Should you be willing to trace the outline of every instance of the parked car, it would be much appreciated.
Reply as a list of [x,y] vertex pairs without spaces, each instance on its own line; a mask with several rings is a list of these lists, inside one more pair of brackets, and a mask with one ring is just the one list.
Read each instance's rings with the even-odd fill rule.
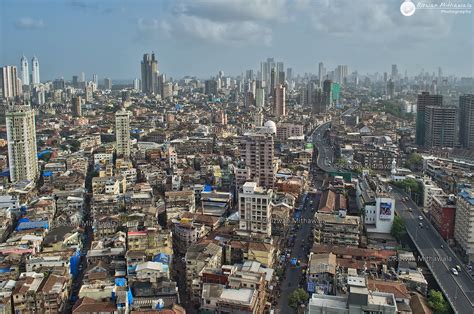
[[423,217],[421,215],[417,218],[421,221],[423,220]]
[[451,268],[451,271],[453,275],[457,276],[459,274],[457,270],[455,268]]

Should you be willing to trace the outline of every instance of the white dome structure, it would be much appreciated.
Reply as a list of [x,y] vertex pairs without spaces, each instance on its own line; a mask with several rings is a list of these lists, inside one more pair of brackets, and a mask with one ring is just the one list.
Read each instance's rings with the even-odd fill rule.
[[265,122],[264,127],[268,128],[269,129],[270,129],[272,134],[276,134],[277,130],[276,123],[274,121],[268,120],[270,121]]

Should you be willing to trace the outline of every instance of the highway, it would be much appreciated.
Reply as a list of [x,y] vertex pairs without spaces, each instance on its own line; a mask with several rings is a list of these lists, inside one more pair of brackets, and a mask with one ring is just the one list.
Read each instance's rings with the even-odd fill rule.
[[[397,213],[405,222],[407,232],[415,244],[422,257],[456,313],[474,313],[474,284],[470,275],[464,267],[458,276],[452,274],[450,270],[457,265],[463,266],[461,262],[455,254],[449,249],[448,245],[429,222],[413,201],[409,200],[406,204],[402,201],[404,194],[394,189],[393,196],[395,199]],[[408,207],[412,208],[412,212],[408,211]],[[422,216],[423,220],[418,219]],[[419,226],[422,222],[422,227]]]

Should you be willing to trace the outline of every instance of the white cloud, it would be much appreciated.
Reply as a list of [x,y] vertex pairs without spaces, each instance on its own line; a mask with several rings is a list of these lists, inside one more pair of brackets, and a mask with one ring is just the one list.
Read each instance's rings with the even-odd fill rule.
[[41,29],[45,27],[45,22],[41,19],[36,19],[29,17],[22,17],[17,20],[15,24],[16,28],[21,29],[28,30]]

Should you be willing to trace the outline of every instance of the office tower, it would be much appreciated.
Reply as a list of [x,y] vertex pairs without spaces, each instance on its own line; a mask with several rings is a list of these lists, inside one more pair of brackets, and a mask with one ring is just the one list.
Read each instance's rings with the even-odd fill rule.
[[430,106],[426,106],[424,112],[425,110],[425,144],[424,146],[429,148],[434,147],[445,147],[454,148],[457,143],[457,134],[456,130],[457,124],[457,107]]
[[104,89],[107,90],[111,90],[112,88],[112,82],[111,78],[104,78]]
[[273,111],[274,115],[278,117],[287,115],[286,114],[286,99],[285,101],[286,94],[286,88],[281,84],[280,84],[275,88],[274,93],[274,98],[273,96],[274,104],[274,109]]
[[0,68],[0,81],[2,94],[2,98],[7,99],[12,99],[21,94],[21,91],[19,81],[17,77],[17,70],[16,66],[4,66]]
[[323,82],[325,79],[326,74],[326,70],[325,70],[323,62],[320,62],[318,65],[318,71],[319,87],[322,88]]
[[443,100],[442,95],[432,95],[428,92],[423,92],[417,96],[417,104],[416,127],[416,144],[422,147],[425,143],[425,108],[428,106],[442,106]]
[[253,70],[246,70],[246,80],[248,81],[252,81],[254,79],[254,75]]
[[268,63],[266,62],[261,62],[261,75],[260,80],[266,84],[268,85],[269,78],[268,77],[269,70],[268,67]]
[[385,84],[388,80],[388,76],[387,72],[384,72],[383,79],[383,80]]
[[123,110],[115,113],[116,131],[116,147],[117,155],[124,158],[129,159],[131,150],[130,145],[130,116],[129,112]]
[[159,71],[158,70],[158,63],[155,57],[154,51],[150,54],[144,54],[143,59],[141,63],[142,88],[142,92],[148,94],[153,94],[153,95],[157,94],[157,80]]
[[65,82],[63,78],[59,79],[55,79],[53,82],[53,88],[56,90],[64,90],[65,88]]
[[310,81],[306,86],[306,90],[305,91],[306,93],[305,98],[305,102],[304,104],[312,107],[315,102],[316,85],[314,81]]
[[10,176],[11,182],[16,182],[24,180],[36,180],[38,176],[38,166],[36,140],[35,119],[34,109],[27,105],[16,105],[8,108],[6,114],[7,137],[8,143],[8,153]]
[[255,98],[256,100],[256,104],[257,108],[263,108],[265,104],[265,92],[263,88],[256,88],[256,94]]
[[[274,155],[274,142],[273,135],[269,133],[259,133],[255,132],[246,134],[239,140],[239,150],[240,158],[247,169],[250,169],[250,178],[259,185],[268,188],[273,188],[274,184],[276,169],[276,163]],[[273,121],[273,125],[274,129],[277,129]],[[271,122],[267,122],[266,125]]]
[[325,80],[323,84],[323,88],[322,103],[320,109],[320,113],[325,113],[328,109],[332,107],[333,103],[333,82],[330,80]]
[[391,76],[392,80],[396,80],[398,77],[398,68],[396,64],[392,64],[391,72]]
[[[164,95],[164,87],[166,82],[166,78],[165,74],[159,74],[157,77],[156,90],[156,94],[162,95],[161,96],[162,98],[166,98]],[[171,81],[170,83],[172,84]]]
[[272,206],[273,189],[266,189],[259,186],[254,182],[246,182],[243,186],[242,190],[239,194],[239,214],[240,218],[239,223],[239,229],[254,233],[259,233],[267,235],[269,238],[271,235],[271,225],[272,221],[271,217],[272,211]]
[[442,81],[443,74],[442,69],[441,67],[438,67],[438,82],[441,83]]
[[341,84],[344,84],[344,82],[348,74],[348,69],[347,65],[339,65],[336,70],[336,81]]
[[92,80],[95,85],[98,86],[98,75],[97,74],[93,74],[93,76]]
[[391,77],[387,83],[387,90],[388,94],[392,99],[394,95],[395,86],[393,80],[392,82],[392,78]]
[[293,75],[292,71],[292,68],[287,68],[286,73],[286,79],[288,82],[292,81],[293,78],[292,73]]
[[21,70],[20,77],[23,85],[29,85],[30,83],[28,60],[27,59],[25,56],[22,56],[21,61]]
[[276,67],[276,84],[284,84],[285,82],[285,80],[284,75],[285,77],[284,63],[282,62],[277,62]]
[[459,117],[460,143],[463,148],[470,149],[474,149],[474,94],[461,95],[459,101]]
[[83,72],[82,71],[79,77],[79,82],[85,82],[86,81],[85,77],[85,73]]
[[454,231],[454,238],[459,247],[462,249],[462,253],[466,256],[470,264],[474,261],[474,190],[470,189],[461,191],[458,195],[456,206],[455,220]]
[[40,84],[40,70],[39,61],[37,57],[35,55],[32,59],[32,74],[31,72],[32,78],[31,83],[35,85],[38,84]]
[[73,76],[72,79],[72,85],[74,88],[78,88],[79,84],[78,77],[77,75],[75,76]]
[[207,95],[217,95],[218,93],[218,85],[216,80],[206,80],[205,82],[205,86],[204,93]]
[[81,117],[82,115],[81,101],[82,102],[81,96],[76,96],[72,98],[72,110],[73,116],[77,117]]
[[133,82],[134,90],[136,91],[140,91],[141,89],[140,87],[141,83],[139,79],[137,78],[135,78]]

